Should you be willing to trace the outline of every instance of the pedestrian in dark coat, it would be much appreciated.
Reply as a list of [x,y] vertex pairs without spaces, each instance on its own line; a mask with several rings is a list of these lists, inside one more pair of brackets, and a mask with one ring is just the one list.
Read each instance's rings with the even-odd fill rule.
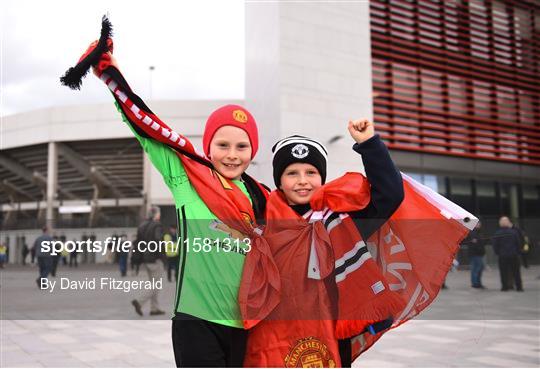
[[48,250],[45,246],[48,244],[50,245],[53,240],[49,233],[49,229],[46,227],[42,227],[43,234],[36,239],[34,243],[33,250],[35,250],[39,267],[39,276],[36,280],[37,286],[41,289],[41,279],[47,279],[52,270],[53,262],[53,256],[51,255],[50,246]]
[[514,228],[512,223],[507,216],[504,216],[499,219],[499,228],[495,233],[492,239],[493,248],[499,260],[499,266],[501,282],[501,291],[507,291],[514,288],[514,284],[517,291],[523,291],[520,269],[520,254],[522,245],[521,240],[521,236],[518,231]]
[[481,279],[483,270],[485,265],[484,261],[486,240],[483,236],[481,230],[481,224],[479,221],[476,227],[463,242],[463,246],[467,247],[467,250],[469,258],[471,271],[471,287],[479,289],[484,289]]

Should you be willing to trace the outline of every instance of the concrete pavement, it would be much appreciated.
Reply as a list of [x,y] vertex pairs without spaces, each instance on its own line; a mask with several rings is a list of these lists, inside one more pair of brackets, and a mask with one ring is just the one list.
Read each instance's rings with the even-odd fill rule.
[[[129,303],[133,295],[122,292],[84,296],[68,290],[60,294],[38,291],[34,281],[37,275],[36,267],[9,267],[0,273],[0,292],[2,312],[0,367],[174,367],[170,335],[171,324],[167,316],[162,319],[138,318]],[[498,270],[486,270],[483,283],[490,288],[484,291],[471,289],[467,270],[449,273],[447,281],[449,289],[441,292],[434,304],[419,317],[388,333],[353,364],[357,367],[540,367],[540,279],[540,267],[534,266],[523,272],[525,292],[499,292]],[[118,275],[114,266],[86,266],[76,270],[60,267],[57,278],[68,275],[72,278],[84,279],[91,275]],[[174,297],[174,285],[165,281],[162,302],[163,308],[169,311]]]

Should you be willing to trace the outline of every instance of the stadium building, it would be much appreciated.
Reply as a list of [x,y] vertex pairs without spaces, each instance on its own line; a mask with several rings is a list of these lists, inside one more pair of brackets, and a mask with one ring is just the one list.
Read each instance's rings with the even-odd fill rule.
[[[540,261],[540,66],[540,3],[532,0],[374,0],[368,2],[343,2],[245,3],[245,101],[152,101],[148,104],[166,123],[187,136],[199,147],[205,118],[218,106],[230,102],[245,105],[255,116],[260,126],[261,148],[249,173],[272,185],[270,147],[277,139],[295,133],[310,135],[325,142],[330,152],[329,179],[347,170],[362,170],[360,160],[350,149],[352,143],[346,130],[347,120],[365,117],[375,119],[376,128],[388,145],[399,168],[480,217],[484,222],[486,236],[494,231],[499,215],[508,214],[530,236],[530,261]],[[111,104],[55,107],[4,117],[2,131],[4,147],[0,156],[0,211],[3,242],[8,246],[11,263],[20,262],[23,244],[31,245],[48,218],[54,223],[55,235],[77,240],[92,236],[99,238],[125,233],[132,237],[145,209],[152,203],[161,206],[165,225],[175,223],[172,196]]]

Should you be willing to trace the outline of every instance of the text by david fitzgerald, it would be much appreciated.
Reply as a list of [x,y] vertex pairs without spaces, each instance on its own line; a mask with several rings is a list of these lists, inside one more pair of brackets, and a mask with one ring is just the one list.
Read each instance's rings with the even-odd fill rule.
[[86,278],[83,280],[74,280],[63,277],[60,280],[59,287],[57,281],[46,278],[40,278],[40,289],[47,290],[52,293],[57,286],[62,290],[105,290],[129,292],[135,290],[162,290],[162,278],[147,280],[143,281],[137,280],[119,280],[115,278],[107,277],[95,278]]

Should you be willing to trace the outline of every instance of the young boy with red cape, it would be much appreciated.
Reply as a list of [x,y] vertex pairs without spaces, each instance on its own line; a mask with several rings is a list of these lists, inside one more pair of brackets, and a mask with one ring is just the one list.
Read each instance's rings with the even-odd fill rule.
[[[273,174],[277,190],[272,192],[267,201],[266,216],[267,222],[263,233],[279,271],[281,280],[280,303],[262,322],[253,318],[250,308],[264,304],[264,300],[247,302],[239,300],[246,327],[251,325],[244,367],[350,367],[355,358],[369,347],[390,327],[396,327],[419,313],[435,298],[450,267],[459,243],[469,230],[462,220],[471,215],[398,172],[391,159],[388,150],[374,130],[373,123],[366,120],[349,122],[348,130],[355,143],[352,149],[361,155],[366,174],[350,173],[326,184],[327,151],[321,143],[303,136],[291,136],[277,142],[273,148]],[[260,277],[254,272],[249,281],[263,279],[264,270]]]

